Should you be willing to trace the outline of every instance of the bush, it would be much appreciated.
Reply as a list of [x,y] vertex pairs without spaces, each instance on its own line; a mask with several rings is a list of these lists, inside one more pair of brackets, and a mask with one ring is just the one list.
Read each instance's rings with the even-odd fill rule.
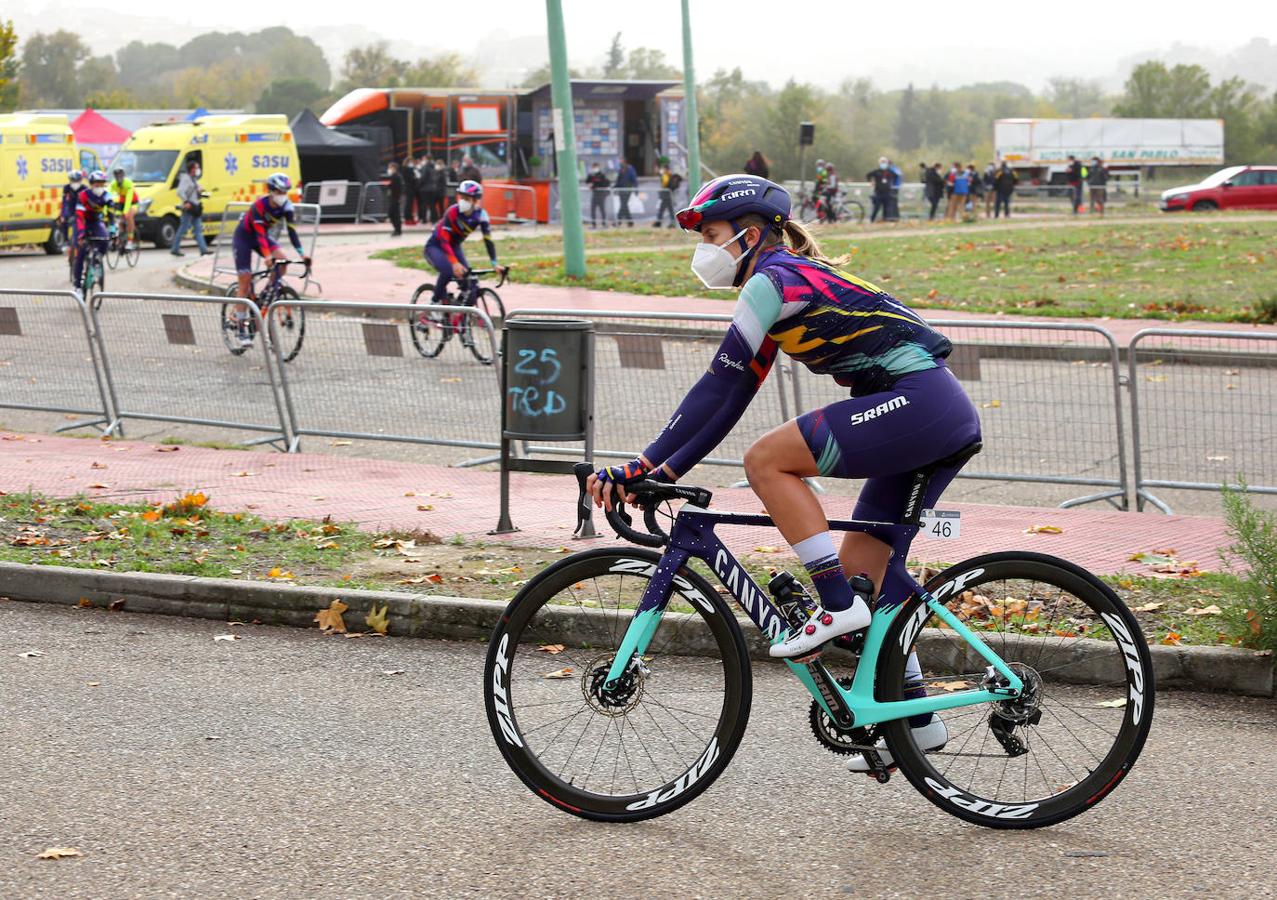
[[1245,490],[1244,480],[1238,490],[1223,489],[1223,500],[1228,531],[1234,543],[1224,551],[1225,562],[1239,563],[1246,570],[1236,572],[1240,579],[1239,594],[1243,603],[1229,607],[1228,614],[1230,624],[1244,646],[1260,649],[1277,650],[1277,518],[1272,513],[1256,508]]
[[1252,321],[1259,324],[1277,324],[1277,293],[1260,299],[1255,303],[1251,316]]

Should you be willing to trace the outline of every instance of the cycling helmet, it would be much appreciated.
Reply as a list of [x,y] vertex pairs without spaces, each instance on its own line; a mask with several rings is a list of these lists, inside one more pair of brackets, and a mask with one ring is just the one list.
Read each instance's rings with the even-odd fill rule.
[[115,175],[120,176],[125,174],[125,169],[121,166],[117,166],[113,168],[112,173]]
[[480,199],[483,195],[483,190],[481,184],[473,180],[468,179],[461,182],[457,188],[456,194],[474,199]]
[[85,174],[82,170],[76,169],[69,173],[68,177],[68,181],[73,183],[84,180]]
[[108,178],[105,172],[99,169],[96,169],[89,173],[88,180],[91,183],[106,183]]
[[269,176],[266,181],[266,185],[271,191],[280,192],[287,192],[291,190],[292,186],[291,179],[284,173],[278,172]]
[[740,230],[735,220],[746,214],[752,213],[762,217],[773,231],[780,232],[784,223],[791,217],[791,201],[788,192],[778,184],[761,177],[744,174],[734,174],[717,178],[704,185],[693,198],[689,206],[677,213],[676,218],[684,229],[700,232],[703,221],[727,220],[735,232]]

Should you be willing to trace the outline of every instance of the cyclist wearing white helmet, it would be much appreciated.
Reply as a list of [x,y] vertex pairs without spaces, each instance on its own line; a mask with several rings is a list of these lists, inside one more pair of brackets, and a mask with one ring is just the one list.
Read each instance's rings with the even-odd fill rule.
[[491,267],[499,271],[505,270],[498,265],[496,249],[491,237],[491,224],[486,210],[482,209],[483,187],[477,181],[467,179],[458,184],[455,203],[448,208],[435,226],[423,250],[425,257],[439,273],[433,295],[433,303],[444,303],[447,286],[452,279],[462,279],[470,268],[461,246],[463,241],[477,229],[481,231]]

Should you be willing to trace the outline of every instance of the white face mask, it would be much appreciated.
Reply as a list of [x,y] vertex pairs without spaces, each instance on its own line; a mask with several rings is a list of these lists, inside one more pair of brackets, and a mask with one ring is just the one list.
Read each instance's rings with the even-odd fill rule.
[[737,267],[743,257],[734,257],[725,247],[745,234],[745,228],[720,245],[702,242],[696,246],[691,264],[691,270],[708,289],[732,288]]
[[83,181],[73,181],[69,183],[73,190],[77,191],[83,188],[84,184]]
[[93,187],[92,190],[95,195],[99,197],[105,197],[108,191],[107,187],[103,186],[98,187]]
[[198,168],[193,168],[190,173],[193,178],[198,178],[202,175],[202,170]]
[[466,199],[458,199],[457,204],[460,212],[464,214],[468,214],[472,212],[474,205],[473,201]]
[[271,202],[277,207],[282,207],[287,203],[288,199],[287,194],[283,194],[271,193]]

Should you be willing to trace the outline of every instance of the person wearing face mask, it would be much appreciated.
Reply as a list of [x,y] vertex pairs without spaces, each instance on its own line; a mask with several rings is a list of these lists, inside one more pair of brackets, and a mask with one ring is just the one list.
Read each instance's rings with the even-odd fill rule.
[[608,225],[607,218],[607,199],[610,182],[600,163],[595,162],[585,180],[585,184],[590,188],[590,224],[592,228],[598,228],[598,220],[602,219],[604,226]]
[[[265,260],[286,260],[288,257],[271,235],[271,230],[280,223],[285,224],[292,246],[308,267],[312,261],[306,254],[295,226],[295,210],[289,198],[293,185],[286,173],[278,172],[268,177],[266,183],[269,193],[255,201],[241,217],[233,235],[232,246],[238,281],[238,297],[255,300],[252,289],[252,256],[254,251]],[[246,309],[240,303],[232,311],[242,344],[251,344],[253,338],[247,331]]]
[[113,208],[107,186],[107,174],[100,170],[93,170],[88,177],[89,186],[80,190],[76,196],[75,256],[73,282],[78,291],[82,286],[83,270],[89,244],[96,244],[100,253],[105,254],[108,246],[107,226],[113,215]]
[[[689,392],[655,440],[632,462],[600,469],[586,481],[596,505],[608,507],[634,483],[648,477],[675,482],[714,449],[734,427],[761,386],[779,350],[850,390],[852,397],[802,415],[762,436],[745,454],[746,476],[776,525],[811,574],[820,602],[807,624],[768,649],[771,657],[806,659],[830,641],[867,627],[871,617],[867,604],[853,593],[845,572],[867,572],[879,587],[878,605],[898,605],[921,588],[905,567],[914,529],[894,538],[891,530],[846,533],[838,551],[818,499],[803,479],[816,476],[867,479],[855,508],[856,519],[899,523],[909,502],[915,471],[967,447],[981,436],[977,411],[945,363],[952,344],[909,308],[878,287],[839,269],[845,260],[827,258],[803,226],[791,220],[791,200],[784,188],[766,179],[740,174],[718,178],[705,185],[676,217],[684,229],[700,233],[691,270],[708,288],[742,288],[727,334],[712,356],[708,370]],[[919,747],[936,750],[948,739],[943,720],[929,715],[912,720]],[[960,467],[938,467],[921,499],[923,508],[932,508]],[[916,657],[909,657],[906,697],[926,695]],[[860,755],[848,768],[866,772],[869,766]]]
[[126,226],[126,243],[131,246],[135,243],[135,217],[138,198],[133,181],[127,177],[125,169],[121,166],[116,166],[113,171],[113,180],[110,187],[113,194],[115,207],[121,214]]
[[881,157],[876,168],[867,173],[866,178],[872,189],[872,202],[870,222],[874,222],[880,214],[886,222],[893,177],[886,157]]
[[461,245],[467,237],[477,229],[481,232],[492,269],[504,271],[498,264],[495,245],[491,238],[491,224],[486,210],[482,209],[483,187],[473,180],[464,180],[457,186],[457,201],[447,209],[436,225],[423,250],[424,255],[439,274],[433,294],[433,302],[437,304],[446,302],[446,287],[454,279],[460,281],[470,269]]
[[77,169],[70,173],[68,177],[68,184],[63,186],[62,191],[60,213],[56,224],[62,236],[66,248],[68,267],[74,263],[75,243],[75,230],[77,195],[84,186],[84,173]]
[[198,181],[201,174],[200,162],[193,158],[187,161],[186,168],[179,177],[177,193],[182,205],[181,218],[169,251],[177,257],[185,254],[180,250],[183,237],[188,230],[192,230],[201,256],[211,253],[206,244],[202,219],[202,200],[205,195]]

